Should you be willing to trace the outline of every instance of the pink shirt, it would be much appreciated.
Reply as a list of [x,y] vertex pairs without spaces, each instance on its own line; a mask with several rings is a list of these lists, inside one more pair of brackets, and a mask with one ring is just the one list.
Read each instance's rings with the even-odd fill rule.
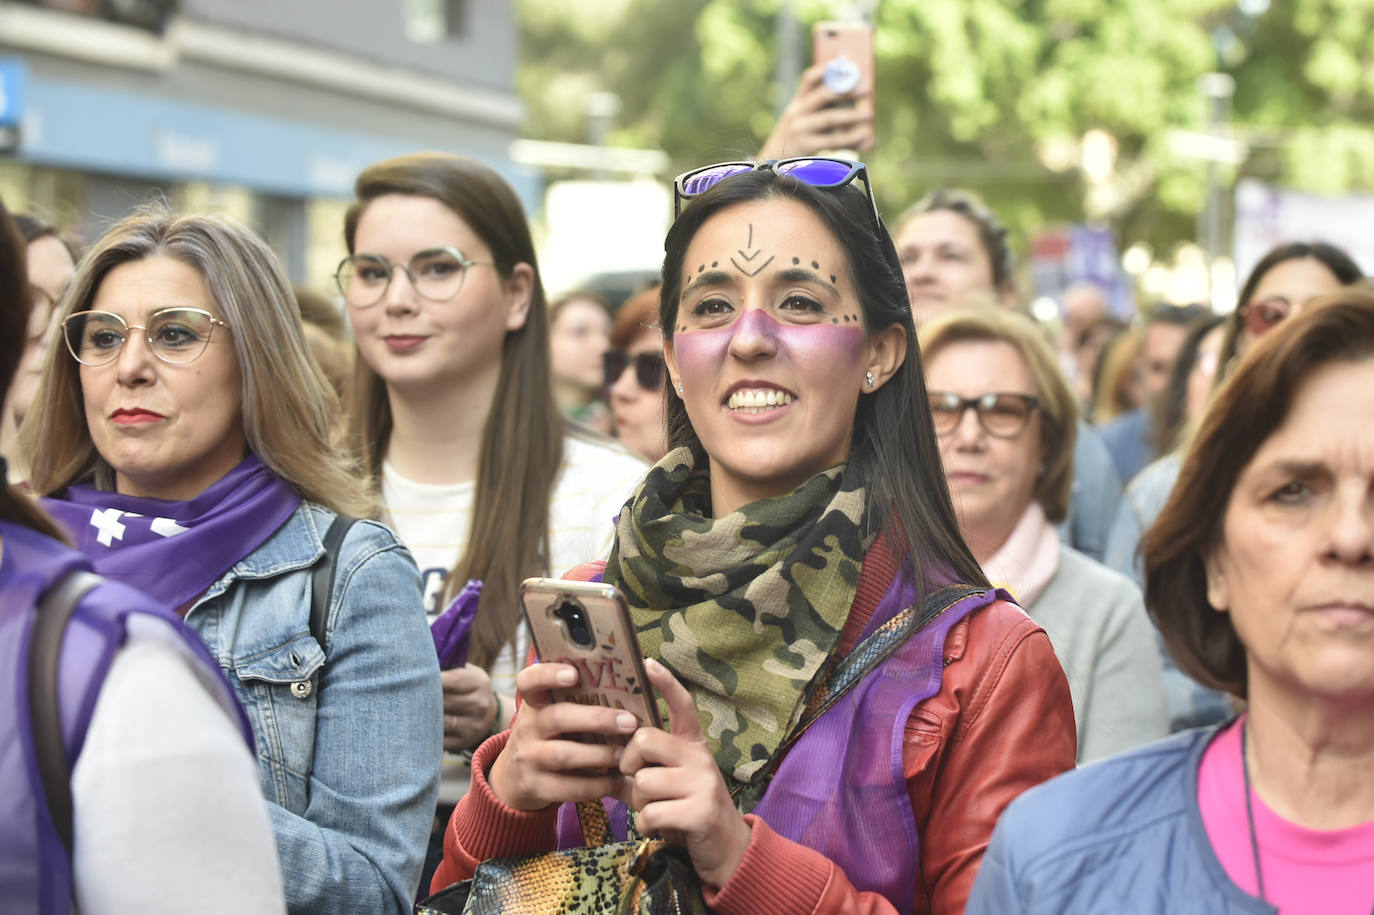
[[[1252,792],[1252,806],[1267,899],[1283,915],[1369,915],[1374,908],[1374,821],[1341,830],[1324,831],[1308,829],[1282,819],[1264,804],[1257,793]],[[1202,819],[1209,839],[1227,875],[1237,886],[1254,896],[1258,894],[1244,800],[1240,720],[1220,733],[1204,752],[1199,772],[1198,793]]]

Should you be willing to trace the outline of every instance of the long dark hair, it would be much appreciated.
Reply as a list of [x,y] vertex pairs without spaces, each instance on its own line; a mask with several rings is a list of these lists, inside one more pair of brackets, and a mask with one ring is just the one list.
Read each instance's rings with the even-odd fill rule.
[[[0,199],[0,404],[4,403],[26,346],[29,315],[32,305],[28,289],[26,262],[26,246],[22,235]],[[56,538],[62,537],[55,525],[37,506],[6,479],[0,481],[0,520],[15,523]]]
[[[355,187],[356,200],[346,212],[344,232],[348,251],[354,253],[357,224],[364,211],[376,198],[391,194],[431,197],[453,211],[489,246],[499,274],[508,279],[517,263],[528,263],[536,274],[525,326],[506,333],[495,400],[482,434],[470,534],[466,553],[458,557],[444,584],[445,601],[469,579],[482,579],[481,610],[474,625],[473,663],[487,668],[516,633],[520,618],[518,588],[523,578],[547,573],[549,508],[562,457],[565,425],[553,397],[549,368],[548,308],[530,232],[519,198],[501,176],[475,160],[442,153],[423,153],[393,158],[370,166],[359,175]],[[385,383],[355,351],[355,370],[349,428],[370,479],[376,484],[392,428],[392,416]]]
[[[847,472],[861,474],[867,488],[866,523],[870,532],[886,530],[900,539],[905,565],[922,593],[935,577],[949,576],[974,585],[987,585],[985,576],[961,536],[948,491],[931,417],[915,330],[895,247],[886,229],[876,230],[869,199],[856,188],[818,189],[768,171],[756,171],[723,181],[689,204],[667,233],[659,318],[666,340],[672,339],[682,289],[685,254],[695,234],[708,219],[731,206],[758,200],[791,199],[810,208],[844,248],[868,332],[898,325],[906,335],[906,359],[891,378],[872,394],[859,397]],[[706,454],[681,401],[669,385],[664,385],[670,447],[689,446],[701,460]]]

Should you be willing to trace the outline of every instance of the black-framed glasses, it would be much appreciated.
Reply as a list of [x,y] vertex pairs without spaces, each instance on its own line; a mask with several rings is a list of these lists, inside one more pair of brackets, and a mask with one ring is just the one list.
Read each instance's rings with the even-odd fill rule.
[[627,368],[633,367],[635,380],[645,391],[659,391],[663,385],[666,367],[665,359],[660,351],[650,351],[631,355],[622,350],[610,350],[603,354],[603,373],[605,385],[608,389],[617,382]]
[[800,157],[781,159],[770,159],[759,162],[740,161],[720,163],[695,169],[679,175],[675,180],[675,218],[680,214],[684,202],[703,194],[712,187],[726,179],[755,171],[769,170],[781,176],[788,176],[810,186],[820,188],[840,188],[848,185],[857,179],[862,182],[872,211],[876,227],[880,230],[882,225],[866,166],[861,162],[845,159],[822,157]]
[[335,273],[336,284],[348,304],[354,307],[368,307],[382,300],[396,270],[404,271],[417,295],[431,301],[447,301],[456,295],[462,287],[467,270],[478,265],[494,266],[493,262],[474,261],[452,246],[438,246],[415,253],[406,264],[394,264],[377,255],[369,254],[350,255],[340,263]]
[[1038,398],[1018,393],[993,392],[974,398],[964,398],[952,392],[931,391],[928,396],[933,423],[937,435],[947,435],[958,427],[966,410],[973,409],[982,428],[990,435],[1001,438],[1014,438],[1025,430],[1033,413],[1039,408]]
[[81,311],[68,316],[62,322],[63,336],[70,354],[80,363],[89,366],[101,366],[114,361],[122,351],[131,331],[140,330],[154,356],[167,364],[178,365],[188,364],[200,357],[207,348],[215,326],[229,328],[228,324],[203,309],[177,306],[160,309],[149,315],[143,325],[130,325],[118,314],[101,311]]

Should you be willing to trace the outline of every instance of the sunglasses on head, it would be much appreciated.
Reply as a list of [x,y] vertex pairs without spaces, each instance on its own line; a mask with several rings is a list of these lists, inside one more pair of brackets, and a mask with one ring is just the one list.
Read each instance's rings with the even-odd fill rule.
[[636,380],[640,387],[648,391],[657,391],[662,387],[666,365],[662,353],[655,351],[639,353],[633,356],[621,350],[612,350],[603,354],[603,370],[605,386],[609,388],[619,380],[627,368],[633,366]]
[[1295,305],[1283,296],[1274,296],[1242,305],[1239,312],[1246,328],[1252,336],[1260,336],[1275,327],[1295,311],[1301,310],[1302,305]]
[[866,167],[863,163],[845,159],[821,157],[799,157],[801,158],[770,159],[755,163],[744,161],[720,163],[699,168],[681,174],[675,180],[675,218],[680,215],[685,202],[701,195],[723,180],[756,171],[771,171],[777,175],[791,177],[808,186],[819,188],[840,188],[848,185],[856,179],[862,180],[876,226],[881,230],[881,221]]

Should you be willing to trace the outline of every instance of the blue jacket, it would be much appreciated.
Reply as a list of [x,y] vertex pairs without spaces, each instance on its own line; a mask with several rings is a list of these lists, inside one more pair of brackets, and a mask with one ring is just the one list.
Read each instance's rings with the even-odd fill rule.
[[1121,483],[1111,456],[1097,430],[1080,419],[1077,425],[1073,463],[1074,474],[1068,516],[1056,527],[1061,540],[1093,559],[1101,561],[1109,532],[1122,492]]
[[[1133,579],[1143,592],[1145,586],[1142,560],[1138,550],[1143,535],[1163,511],[1180,471],[1183,453],[1176,451],[1151,463],[1130,482],[1121,501],[1107,539],[1103,564]],[[1156,643],[1163,668],[1172,731],[1214,724],[1232,717],[1234,710],[1228,696],[1221,691],[1204,686],[1182,672],[1156,629]]]
[[437,659],[423,609],[419,574],[411,556],[386,527],[366,520],[353,525],[341,545],[325,627],[327,654],[309,633],[313,563],[323,555],[322,536],[335,514],[306,502],[265,543],[235,565],[198,600],[186,616],[227,675],[252,724],[258,752],[260,781],[275,834],[291,913],[381,912],[410,913],[436,804],[442,740],[442,702]]
[[966,910],[966,915],[1109,913],[1127,915],[1138,913],[1207,913],[1211,915],[1238,913],[1274,913],[1278,910],[1241,890],[1228,878],[1206,834],[1197,800],[1197,775],[1203,751],[1223,725],[1189,731],[1057,777],[1023,794],[1004,811],[994,832]]

